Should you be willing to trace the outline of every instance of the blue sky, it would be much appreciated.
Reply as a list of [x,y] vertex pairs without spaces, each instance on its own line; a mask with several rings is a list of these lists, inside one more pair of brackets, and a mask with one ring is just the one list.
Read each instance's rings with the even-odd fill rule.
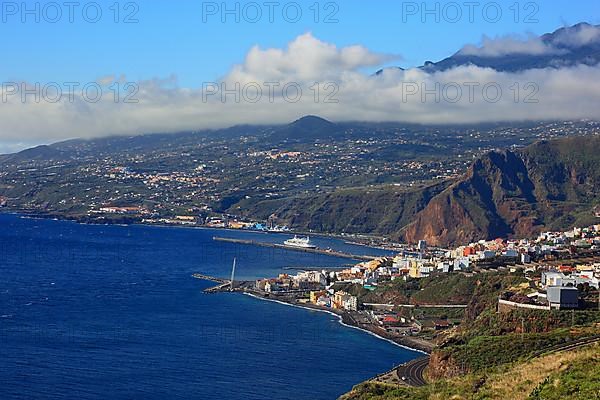
[[[237,24],[232,14],[224,24],[220,15],[206,15],[203,22],[203,7],[207,10],[214,4],[221,9],[222,2],[140,0],[135,3],[139,9],[135,14],[138,23],[122,24],[126,15],[136,10],[126,1],[119,2],[121,23],[114,23],[114,9],[109,9],[115,1],[98,1],[104,13],[98,23],[88,23],[82,17],[84,1],[74,11],[75,23],[68,23],[67,8],[62,7],[63,16],[56,24],[47,21],[55,17],[51,8],[39,12],[40,22],[36,23],[34,14],[25,15],[25,24],[21,21],[23,10],[19,1],[17,11],[4,9],[0,26],[4,55],[0,64],[0,75],[3,81],[90,81],[106,75],[123,75],[133,81],[176,76],[181,87],[199,87],[202,82],[214,80],[226,74],[234,64],[243,62],[244,56],[252,46],[283,48],[297,36],[310,31],[317,39],[342,47],[358,43],[375,52],[402,55],[402,60],[391,63],[407,67],[419,65],[426,60],[436,61],[450,55],[468,43],[478,43],[484,33],[492,37],[512,33],[546,33],[564,25],[583,21],[600,24],[600,2],[564,0],[530,2],[498,1],[503,14],[498,22],[493,22],[496,6],[482,0],[474,9],[473,23],[467,14],[469,10],[462,1],[457,1],[463,16],[455,23],[444,20],[444,7],[449,18],[454,18],[454,9],[445,1],[428,1],[425,8],[432,9],[439,3],[440,22],[436,22],[434,14],[422,15],[423,2],[345,0],[334,3],[336,8],[327,1],[297,1],[304,15],[297,23],[288,22],[283,17],[283,6],[288,5],[288,18],[293,20],[295,8],[283,0],[275,9],[273,24],[268,19],[268,8],[258,1],[264,16],[256,23],[245,21],[242,14]],[[324,23],[326,15],[335,11],[336,23]],[[314,3],[320,8],[319,22],[315,24]],[[35,9],[35,2],[43,6],[49,2],[27,1],[28,8]],[[226,8],[234,9],[236,1],[225,1]],[[94,18],[93,8],[89,8],[87,17]],[[516,16],[514,5],[518,5],[520,13]],[[526,20],[531,13],[536,22]],[[240,11],[248,1],[240,3]],[[484,16],[484,6],[489,13]]]

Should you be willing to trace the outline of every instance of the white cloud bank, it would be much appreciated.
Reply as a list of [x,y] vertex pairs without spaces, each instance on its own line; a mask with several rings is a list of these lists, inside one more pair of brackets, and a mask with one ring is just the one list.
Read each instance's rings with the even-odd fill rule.
[[[138,104],[114,102],[113,95],[105,85],[102,99],[96,103],[86,102],[78,96],[72,103],[66,95],[58,103],[28,101],[24,104],[18,94],[0,93],[3,98],[0,104],[0,142],[8,149],[78,137],[85,138],[113,135],[128,135],[157,132],[172,132],[224,127],[240,124],[264,124],[287,123],[304,115],[315,114],[332,120],[393,121],[424,123],[465,123],[557,119],[600,119],[600,67],[579,66],[571,68],[531,70],[518,73],[503,73],[488,69],[469,66],[431,74],[415,69],[405,71],[390,69],[377,77],[365,72],[390,60],[392,56],[373,52],[361,46],[338,48],[306,33],[292,41],[286,49],[270,49],[252,48],[242,64],[234,66],[219,83],[232,90],[239,86],[238,98],[231,92],[222,99],[220,91],[209,85],[204,88],[178,88],[173,77],[163,80],[139,82]],[[302,97],[296,96],[296,84],[303,89]],[[282,88],[288,84],[288,98],[283,97]],[[103,76],[100,83],[107,85],[111,79]],[[264,91],[257,101],[257,87]],[[125,82],[125,77],[117,77],[116,82]],[[318,96],[314,82],[320,82]]]

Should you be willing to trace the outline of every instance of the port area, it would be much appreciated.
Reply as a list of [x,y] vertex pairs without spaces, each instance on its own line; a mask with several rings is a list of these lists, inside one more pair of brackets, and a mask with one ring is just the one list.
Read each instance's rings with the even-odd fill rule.
[[[210,282],[216,283],[217,285],[213,287],[208,288],[203,291],[206,293],[210,293],[227,292],[232,291],[231,280],[224,279],[198,273],[192,275],[193,278]],[[239,284],[236,282],[236,286]]]
[[219,237],[213,237],[214,241],[245,245],[257,246],[285,250],[309,253],[322,254],[342,258],[364,261],[369,261],[378,258],[374,256],[351,254],[330,249],[312,248],[306,248],[290,246],[282,244],[248,240]]
[[255,286],[256,281],[243,281],[235,280],[233,285],[231,285],[231,280],[213,277],[201,274],[193,274],[192,277],[202,280],[216,283],[217,285],[204,290],[205,293],[210,294],[230,292],[250,295],[256,298],[281,303],[314,311],[325,312],[336,315],[344,325],[359,329],[374,335],[380,338],[410,349],[419,351],[427,355],[433,350],[433,343],[420,338],[408,336],[398,336],[389,333],[371,321],[360,311],[348,311],[330,308],[325,308],[300,300],[305,294],[311,291],[303,290],[288,291],[280,293],[269,293],[257,290]]
[[[205,293],[234,292],[238,292],[251,294],[262,297],[268,298],[269,294],[255,290],[255,281],[245,281],[235,280],[233,285],[231,284],[231,280],[222,278],[215,277],[198,273],[196,273],[191,276],[196,279],[212,282],[218,285],[204,289]],[[298,292],[289,291],[290,295],[302,293],[306,291],[296,291]]]

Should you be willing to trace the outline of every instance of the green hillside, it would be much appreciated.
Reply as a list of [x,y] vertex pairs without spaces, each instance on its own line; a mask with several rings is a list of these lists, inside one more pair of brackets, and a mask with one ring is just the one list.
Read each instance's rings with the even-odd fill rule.
[[542,141],[518,151],[493,151],[475,161],[464,176],[454,181],[446,181],[409,190],[389,186],[347,189],[341,189],[330,193],[263,201],[242,201],[234,208],[264,218],[274,214],[280,222],[298,229],[323,232],[370,233],[413,242],[424,239],[430,243],[445,246],[483,239],[494,239],[498,237],[527,237],[545,229],[565,229],[575,225],[587,225],[597,222],[593,210],[600,202],[600,136],[584,136]]

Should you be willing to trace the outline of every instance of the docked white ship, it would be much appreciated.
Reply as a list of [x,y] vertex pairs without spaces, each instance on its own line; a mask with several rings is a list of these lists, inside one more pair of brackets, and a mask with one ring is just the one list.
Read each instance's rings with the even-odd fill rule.
[[294,238],[286,240],[284,243],[287,246],[301,248],[308,248],[312,249],[316,248],[316,246],[310,242],[310,238],[309,237],[301,238],[294,236]]

